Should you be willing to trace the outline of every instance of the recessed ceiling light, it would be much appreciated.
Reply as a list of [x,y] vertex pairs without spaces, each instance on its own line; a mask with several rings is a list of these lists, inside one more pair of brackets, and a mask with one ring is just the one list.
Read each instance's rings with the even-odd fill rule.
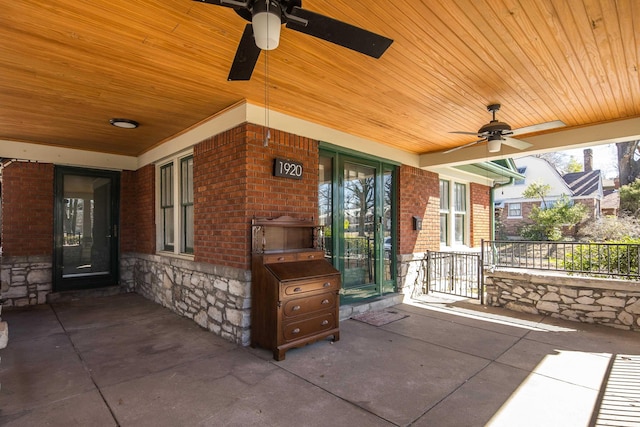
[[111,119],[110,120],[110,124],[116,127],[128,129],[134,129],[138,127],[139,123],[135,121],[130,119],[120,118],[113,118]]

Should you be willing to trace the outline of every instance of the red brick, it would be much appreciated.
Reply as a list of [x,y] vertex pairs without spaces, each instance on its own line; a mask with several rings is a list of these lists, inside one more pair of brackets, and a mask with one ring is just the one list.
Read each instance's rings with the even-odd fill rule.
[[11,256],[51,255],[53,250],[53,210],[54,190],[53,186],[54,168],[52,164],[14,162],[5,167],[3,171],[2,206],[2,239],[3,255]]
[[[439,216],[439,178],[437,174],[402,164],[399,170],[399,210],[399,253],[408,254],[430,250],[439,250],[440,243]],[[422,231],[413,230],[413,215],[422,218]]]
[[[309,218],[317,216],[318,154],[318,141],[272,130],[269,145],[265,148],[263,142],[264,128],[258,125],[245,124],[199,143],[194,148],[194,202],[195,224],[194,250],[196,261],[247,269],[250,265],[250,224],[253,217],[273,217],[289,215],[301,218]],[[302,162],[305,167],[302,181],[273,176],[273,162],[276,156]]]

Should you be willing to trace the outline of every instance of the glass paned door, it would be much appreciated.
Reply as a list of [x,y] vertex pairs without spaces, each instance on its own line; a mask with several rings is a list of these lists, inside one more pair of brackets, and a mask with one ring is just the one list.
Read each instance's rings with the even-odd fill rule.
[[321,156],[319,163],[319,179],[318,194],[319,216],[319,225],[323,226],[325,255],[328,261],[334,263],[333,217],[333,158]]
[[365,298],[380,293],[375,274],[378,257],[376,256],[377,236],[380,230],[376,215],[375,196],[376,172],[375,168],[348,162],[344,162],[343,172],[343,207],[344,217],[342,235],[341,261],[343,268],[343,288],[346,296],[355,299]]
[[319,169],[318,204],[319,223],[324,226],[325,257],[341,272],[342,282],[340,304],[350,304],[396,291],[396,249],[397,185],[395,181],[396,167],[380,161],[331,150],[322,150],[320,154]]
[[383,293],[394,292],[395,288],[395,243],[393,237],[393,228],[394,208],[393,199],[394,191],[393,170],[385,170],[382,176],[383,184],[383,197],[382,204],[383,208],[382,225],[383,241],[382,245],[383,253],[383,260],[382,264],[383,272],[382,283],[383,289]]
[[54,230],[55,245],[54,252],[55,261],[54,276],[54,286],[56,291],[101,287],[117,284],[118,213],[119,183],[119,176],[118,172],[88,170],[72,168],[56,167],[56,194]]

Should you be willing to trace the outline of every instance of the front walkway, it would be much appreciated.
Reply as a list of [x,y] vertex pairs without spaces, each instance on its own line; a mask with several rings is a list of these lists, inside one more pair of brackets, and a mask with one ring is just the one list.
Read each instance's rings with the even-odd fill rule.
[[[271,351],[239,347],[221,339],[140,296],[128,294],[2,312],[9,325],[9,346],[0,352],[0,426],[194,426],[198,425],[273,426],[383,426],[404,425],[427,426],[558,426],[623,425],[624,415],[631,426],[640,424],[640,334],[534,316],[511,318],[515,313],[480,307],[427,303],[403,304],[387,309],[408,316],[380,327],[350,319],[341,323],[341,340],[333,345],[329,340],[289,351],[282,363],[271,360]],[[604,422],[617,416],[612,424]]]

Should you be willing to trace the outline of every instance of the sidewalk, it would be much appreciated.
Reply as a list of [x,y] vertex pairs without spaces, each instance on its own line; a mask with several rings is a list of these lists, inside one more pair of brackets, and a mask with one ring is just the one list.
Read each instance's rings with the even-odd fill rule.
[[[637,425],[640,421],[640,334],[600,326],[584,325],[531,315],[515,317],[516,313],[473,305],[424,302],[398,305],[386,310],[407,316],[379,327],[351,319],[341,323],[341,341],[322,341],[303,348],[288,351],[283,362],[272,361],[270,351],[236,346],[136,294],[129,294],[4,311],[3,317],[9,324],[9,345],[0,352],[0,426],[196,426],[200,425],[225,426],[405,426],[550,426]],[[613,425],[604,420],[614,418]]]

